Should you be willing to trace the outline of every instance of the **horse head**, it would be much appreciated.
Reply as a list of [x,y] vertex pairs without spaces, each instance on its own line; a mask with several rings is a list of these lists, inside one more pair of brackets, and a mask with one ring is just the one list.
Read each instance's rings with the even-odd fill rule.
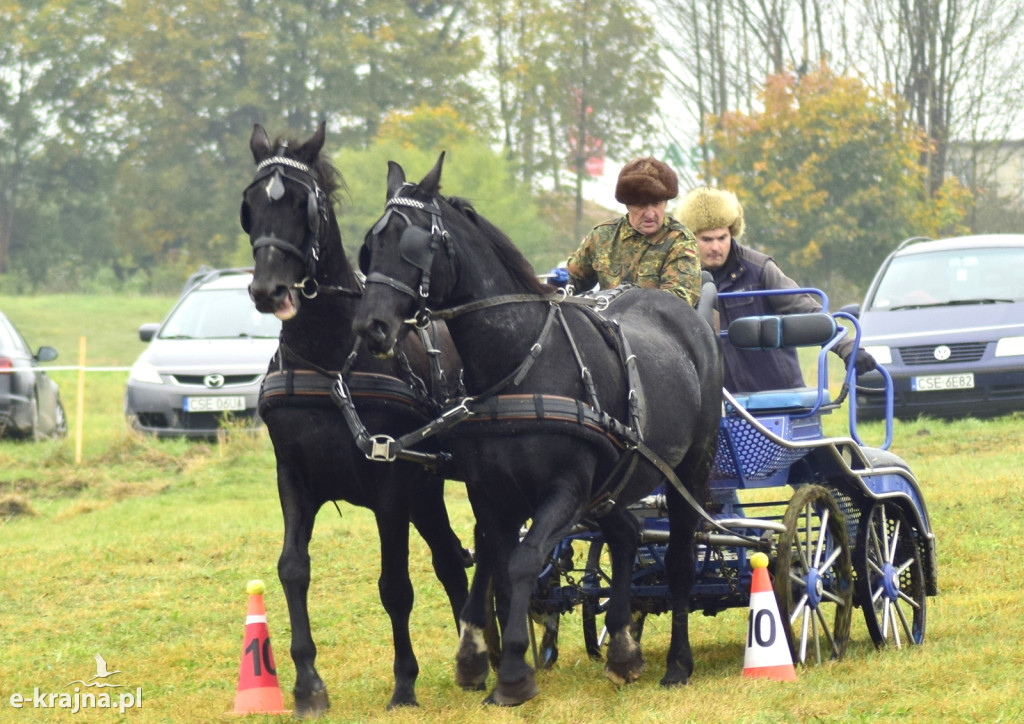
[[[443,151],[434,167],[419,184],[407,183],[403,168],[398,164],[389,160],[385,211],[367,234],[359,254],[359,266],[366,275],[367,293],[372,305],[362,305],[353,323],[354,330],[363,335],[372,353],[383,357],[391,354],[403,328],[402,321],[415,315],[418,324],[426,324],[427,305],[445,300],[454,280],[453,251],[450,235],[445,227],[438,192],[444,156]],[[444,259],[446,268],[438,269],[439,257]],[[373,313],[362,313],[369,306],[374,307]]]
[[[389,160],[385,211],[366,235],[359,256],[360,269],[366,274],[366,293],[353,322],[354,330],[365,338],[369,350],[380,356],[388,355],[407,326],[403,323],[411,318],[420,327],[428,322],[430,309],[443,309],[464,300],[515,292],[544,293],[552,290],[538,281],[530,265],[504,233],[477,213],[466,199],[442,196],[439,192],[442,167],[446,155],[442,152],[434,166],[418,184],[407,182],[404,171],[399,164]],[[462,268],[479,270],[478,274],[460,274]]]
[[256,176],[243,193],[240,215],[241,226],[250,237],[255,265],[250,294],[259,312],[274,314],[283,320],[289,320],[298,314],[302,299],[315,297],[326,272],[323,267],[329,254],[347,268],[331,201],[332,196],[343,184],[340,175],[321,153],[325,139],[325,126],[322,122],[313,136],[302,143],[279,139],[271,143],[264,128],[256,123],[250,141],[250,146],[256,166]]

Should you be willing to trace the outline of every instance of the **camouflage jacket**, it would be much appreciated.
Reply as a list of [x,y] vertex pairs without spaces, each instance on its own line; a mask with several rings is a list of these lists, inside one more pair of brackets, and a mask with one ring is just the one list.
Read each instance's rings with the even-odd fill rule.
[[571,284],[579,291],[589,290],[596,284],[605,289],[628,283],[648,288],[659,288],[673,293],[693,305],[699,300],[701,285],[701,272],[696,240],[692,232],[670,216],[666,216],[661,230],[650,238],[635,230],[624,217],[598,224],[584,239],[578,249],[568,258],[567,265]]

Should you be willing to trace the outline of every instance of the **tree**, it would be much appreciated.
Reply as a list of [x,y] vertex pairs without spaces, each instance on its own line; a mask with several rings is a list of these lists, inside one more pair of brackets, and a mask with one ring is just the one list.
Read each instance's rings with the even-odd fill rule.
[[[89,258],[82,243],[91,239],[91,219],[100,218],[107,200],[102,182],[115,160],[109,152],[113,128],[109,116],[109,87],[105,73],[112,61],[112,53],[94,27],[109,18],[114,4],[89,0],[38,1],[0,5],[0,149],[0,273],[10,270],[12,256],[22,252],[36,253],[42,245],[48,250],[46,261],[60,265]],[[31,229],[45,230],[34,244]],[[82,226],[76,228],[76,219],[82,219]],[[60,208],[67,198],[68,208]]]
[[321,119],[327,120],[335,143],[366,144],[390,108],[412,107],[423,98],[456,96],[458,107],[479,105],[465,81],[479,54],[465,30],[465,8],[462,2],[412,2],[393,0],[354,3],[286,0],[279,2],[184,0],[174,7],[131,0],[108,32],[123,61],[115,69],[127,150],[119,169],[117,203],[119,254],[125,265],[148,270],[169,264],[189,268],[202,264],[223,265],[235,258],[238,247],[237,211],[240,182],[252,172],[247,140],[255,121],[271,127],[283,121],[291,135],[305,137]]
[[625,160],[638,148],[650,148],[655,108],[663,77],[654,37],[648,21],[635,4],[612,0],[597,5],[593,0],[564,0],[547,4],[526,0],[512,4],[493,0],[485,4],[484,22],[491,28],[496,52],[491,70],[496,78],[507,157],[521,159],[522,178],[531,186],[539,174],[553,180],[558,191],[564,170],[571,173],[574,181],[576,237],[582,236],[580,225],[583,215],[582,185],[587,178],[587,162],[598,146],[611,157]]
[[907,118],[925,131],[932,144],[923,150],[919,162],[928,170],[928,193],[938,194],[949,171],[950,145],[956,142],[977,144],[1006,139],[1024,119],[1024,85],[1018,80],[1024,56],[1024,7],[1016,0],[906,0],[882,3],[864,0],[862,12],[866,22],[860,24],[872,40],[863,67],[874,75],[877,88],[883,83],[898,90],[906,102]]
[[382,125],[377,139],[366,149],[343,148],[336,156],[337,166],[344,176],[348,190],[337,207],[344,245],[352,259],[367,232],[383,213],[386,196],[387,162],[392,160],[402,165],[409,181],[416,182],[431,169],[442,151],[446,153],[442,193],[467,198],[480,213],[506,233],[533,263],[550,263],[545,253],[551,245],[553,231],[543,224],[528,187],[516,179],[512,165],[489,145],[488,141],[459,120],[452,108],[422,106],[410,113],[392,113]]
[[[917,161],[927,170],[927,193],[939,194],[951,167],[951,147],[986,153],[985,166],[992,168],[992,144],[1016,138],[1024,122],[1024,85],[1018,80],[1024,57],[1024,6],[1017,0],[799,0],[795,2],[765,0],[753,4],[744,0],[649,0],[663,20],[662,34],[672,70],[670,88],[693,118],[687,125],[668,123],[676,139],[696,129],[698,137],[710,138],[709,116],[720,120],[727,112],[757,110],[756,91],[767,77],[790,69],[799,77],[824,62],[841,74],[856,74],[880,96],[895,91],[904,99],[905,122],[922,128],[929,140]],[[710,158],[710,148],[700,148],[706,165]],[[972,183],[979,174],[979,168],[970,171]]]
[[744,205],[749,244],[768,250],[795,279],[836,288],[845,293],[864,286],[886,254],[904,237],[959,231],[966,196],[962,187],[951,179],[931,198],[926,192],[926,171],[916,161],[928,144],[918,128],[903,121],[903,103],[896,95],[878,96],[859,80],[837,76],[825,66],[798,79],[793,73],[770,76],[763,92],[764,111],[747,115],[734,113],[715,120],[719,128],[709,140],[714,156],[706,176],[735,191]]

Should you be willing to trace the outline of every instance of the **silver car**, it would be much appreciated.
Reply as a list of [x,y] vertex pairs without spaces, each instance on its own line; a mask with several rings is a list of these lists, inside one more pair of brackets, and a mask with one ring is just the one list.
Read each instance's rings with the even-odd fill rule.
[[133,429],[163,437],[215,438],[225,421],[243,419],[251,429],[260,426],[257,410],[259,389],[270,360],[277,348],[281,322],[275,316],[258,313],[248,294],[252,271],[242,269],[210,270],[190,279],[186,290],[162,324],[148,323],[139,328],[139,339],[150,344],[130,369],[125,396],[125,414]]
[[35,440],[64,437],[67,432],[67,421],[57,385],[46,373],[39,363],[53,361],[57,356],[57,349],[45,345],[33,353],[15,325],[0,311],[0,435]]

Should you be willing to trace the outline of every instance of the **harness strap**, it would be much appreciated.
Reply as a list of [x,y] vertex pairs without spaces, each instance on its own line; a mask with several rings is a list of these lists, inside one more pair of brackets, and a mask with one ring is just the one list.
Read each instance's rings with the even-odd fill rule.
[[570,328],[565,319],[560,307],[556,305],[554,308],[557,309],[559,320],[575,357],[588,399],[589,404],[600,413],[600,405],[590,371],[583,359]]
[[468,399],[481,400],[492,396],[502,390],[510,384],[519,385],[539,356],[550,333],[556,314],[560,314],[557,305],[553,304],[549,307],[549,311],[539,336],[532,346],[526,358],[510,373],[486,390]]

